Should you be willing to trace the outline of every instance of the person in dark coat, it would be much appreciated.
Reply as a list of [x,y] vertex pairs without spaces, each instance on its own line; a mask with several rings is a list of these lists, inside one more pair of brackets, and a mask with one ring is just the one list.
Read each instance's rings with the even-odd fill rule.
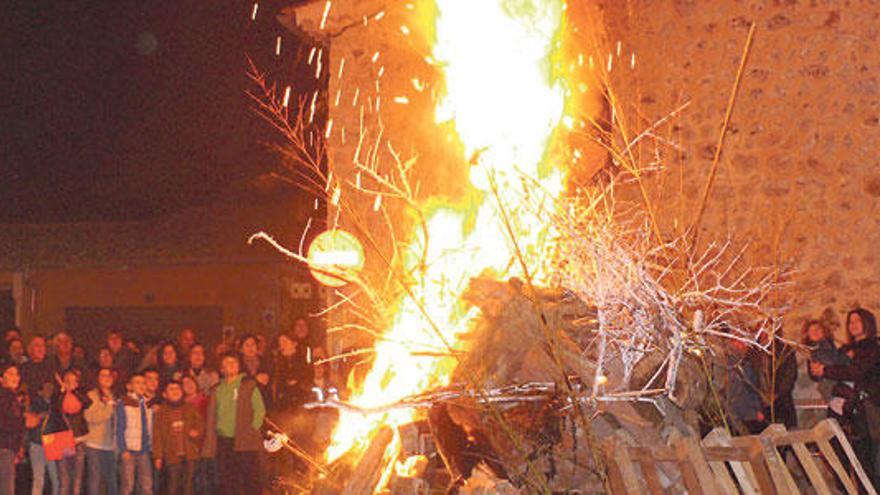
[[17,365],[5,365],[0,371],[2,378],[0,385],[0,495],[15,495],[15,462],[22,457],[25,430],[24,409],[18,397],[18,390],[21,380]]
[[770,405],[765,415],[771,422],[784,424],[789,429],[797,428],[797,414],[793,398],[793,391],[797,380],[798,368],[795,348],[777,338],[771,345],[771,354],[763,356],[766,367],[764,376],[768,383],[764,390],[773,391],[769,398]]
[[86,454],[84,442],[89,431],[88,424],[84,415],[84,410],[91,406],[92,400],[88,397],[87,390],[80,386],[81,372],[77,367],[69,367],[63,374],[63,380],[60,397],[62,414],[65,421],[72,431],[76,442],[76,455],[58,461],[58,468],[62,495],[82,493]]
[[875,454],[876,446],[880,441],[880,383],[880,369],[880,345],[878,347],[876,319],[870,311],[858,307],[849,312],[846,319],[849,342],[840,349],[852,360],[849,364],[827,366],[819,362],[810,362],[810,374],[830,380],[853,382],[853,395],[847,398],[845,409],[853,415],[855,424],[863,424],[863,428],[857,428],[856,431],[866,431],[869,435],[861,435],[865,438],[850,438],[859,460],[865,470],[877,485]]
[[20,369],[22,385],[27,393],[31,398],[35,397],[45,382],[55,383],[57,369],[54,361],[47,357],[46,339],[41,336],[34,336],[29,342],[28,346],[29,362],[22,364]]

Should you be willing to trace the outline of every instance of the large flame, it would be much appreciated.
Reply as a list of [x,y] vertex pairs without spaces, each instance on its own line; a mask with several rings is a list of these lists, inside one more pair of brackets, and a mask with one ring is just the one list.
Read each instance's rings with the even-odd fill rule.
[[[427,263],[410,295],[402,300],[392,325],[375,346],[375,361],[363,385],[350,399],[352,403],[368,408],[396,402],[401,398],[447,384],[457,361],[443,356],[443,352],[455,347],[458,337],[468,331],[479,310],[466,307],[459,299],[472,277],[490,271],[499,276],[521,275],[521,269],[507,229],[512,229],[530,270],[536,268],[547,241],[552,235],[535,212],[563,191],[564,174],[547,166],[546,152],[550,138],[561,119],[564,106],[564,90],[552,82],[550,58],[563,15],[563,0],[437,0],[436,40],[433,57],[444,69],[447,92],[437,109],[437,123],[449,122],[458,134],[471,166],[470,181],[475,189],[469,204],[434,209],[427,221],[427,239],[421,234],[413,241],[412,250],[419,253],[427,246]],[[326,456],[332,461],[354,447],[362,447],[380,425],[396,426],[413,420],[411,410],[395,410],[386,413],[367,415],[343,412]],[[524,184],[542,192],[538,194],[524,192]],[[412,350],[431,350],[435,353],[416,353]],[[502,210],[509,222],[502,221]]]

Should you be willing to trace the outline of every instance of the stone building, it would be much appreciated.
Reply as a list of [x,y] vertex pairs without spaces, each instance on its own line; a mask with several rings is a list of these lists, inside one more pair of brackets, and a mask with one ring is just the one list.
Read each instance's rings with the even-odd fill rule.
[[[874,248],[880,240],[880,222],[875,215],[880,197],[880,169],[877,157],[880,117],[877,40],[880,6],[868,1],[764,0],[701,2],[690,0],[569,1],[569,15],[582,17],[595,44],[584,46],[585,53],[596,58],[604,77],[631,129],[640,131],[673,114],[655,133],[671,144],[659,146],[665,173],[644,177],[664,232],[672,235],[691,225],[710,171],[727,105],[751,24],[756,28],[719,162],[717,176],[700,228],[701,241],[731,237],[738,245],[747,245],[747,262],[757,266],[792,266],[796,271],[792,284],[780,297],[790,301],[785,332],[795,335],[804,318],[821,316],[838,328],[847,309],[857,305],[880,310],[880,265]],[[339,177],[352,172],[352,161],[360,151],[359,129],[367,128],[365,143],[372,140],[378,127],[395,142],[397,151],[418,153],[417,179],[423,187],[455,197],[455,177],[462,176],[446,145],[445,129],[412,132],[433,120],[433,88],[440,74],[424,57],[430,50],[432,27],[412,25],[415,19],[426,19],[430,2],[413,2],[401,9],[379,1],[332,2],[316,1],[299,2],[280,19],[289,29],[306,34],[319,50],[328,52],[329,155]],[[368,230],[380,231],[382,222],[361,205]],[[589,177],[602,156],[575,174]],[[377,152],[386,163],[393,158],[384,149]]]

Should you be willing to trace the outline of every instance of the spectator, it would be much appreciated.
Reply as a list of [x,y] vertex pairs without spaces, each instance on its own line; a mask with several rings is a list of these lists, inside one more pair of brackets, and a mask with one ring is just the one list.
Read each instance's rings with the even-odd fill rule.
[[172,379],[165,387],[163,408],[156,415],[155,438],[153,449],[153,457],[156,469],[163,472],[162,478],[166,483],[166,493],[176,495],[180,494],[189,495],[193,493],[193,487],[195,466],[200,456],[201,442],[204,432],[204,422],[195,406],[185,401],[181,382]]
[[184,400],[188,403],[192,404],[202,416],[203,418],[206,416],[207,404],[208,399],[207,395],[200,390],[198,383],[192,376],[185,375],[181,381],[184,395]]
[[315,336],[311,331],[307,322],[304,318],[298,318],[294,321],[293,330],[293,335],[298,343],[298,347],[305,357],[306,363],[311,364],[312,362],[312,355],[316,347],[320,347],[316,341]]
[[[877,482],[874,474],[880,470],[875,469],[875,445],[880,444],[880,382],[878,374],[878,365],[880,365],[880,349],[876,336],[876,319],[870,311],[857,307],[849,312],[846,319],[849,342],[840,349],[852,360],[849,364],[827,365],[817,361],[810,363],[810,373],[814,376],[832,380],[853,382],[854,388],[850,398],[845,401],[844,411],[853,414],[857,426],[854,430],[854,437],[850,439],[856,454],[869,476]],[[868,431],[867,438],[859,438],[859,431]],[[859,399],[863,395],[867,396],[867,400]],[[857,427],[860,422],[865,428]],[[840,388],[836,387],[835,392]]]
[[100,495],[102,482],[107,495],[117,495],[118,491],[114,422],[116,403],[114,388],[115,371],[109,366],[105,366],[98,371],[96,381],[96,387],[87,394],[92,404],[84,411],[84,417],[88,424],[89,431],[85,441],[85,446],[88,469],[88,495]]
[[59,331],[52,339],[55,352],[54,358],[56,371],[62,373],[75,366],[83,367],[86,363],[77,363],[74,361],[73,348],[73,339],[64,331]]
[[117,383],[124,388],[129,382],[128,378],[135,370],[138,360],[137,356],[133,350],[124,343],[122,332],[116,329],[111,329],[107,335],[107,348],[112,352],[113,367],[117,374]]
[[148,368],[143,371],[143,375],[145,380],[145,388],[143,395],[147,402],[148,407],[155,409],[161,402],[161,396],[159,392],[161,385],[160,375],[158,370],[154,368]]
[[241,372],[241,364],[239,356],[234,354],[225,354],[221,361],[222,381],[211,391],[207,410],[205,450],[204,455],[210,458],[216,457],[219,477],[220,493],[237,495],[247,493],[252,490],[252,483],[259,478],[256,466],[257,453],[262,449],[262,440],[260,430],[265,414],[265,407],[262,396],[254,381]]
[[272,381],[273,408],[282,411],[289,410],[303,403],[311,388],[312,374],[311,368],[307,363],[303,352],[298,346],[298,342],[291,334],[281,333],[277,338],[278,350]]
[[[178,334],[176,345],[181,357],[185,359],[189,355],[192,348],[197,342],[195,331],[191,328],[186,327],[182,329]],[[181,369],[186,368],[186,363],[181,363]]]
[[797,413],[793,398],[793,392],[797,377],[798,366],[796,352],[794,348],[778,338],[774,338],[771,347],[771,354],[762,356],[765,367],[764,377],[768,382],[764,389],[768,392],[773,391],[768,398],[770,405],[764,416],[774,423],[780,423],[791,429],[797,427]]
[[25,426],[23,406],[20,402],[17,394],[21,379],[17,365],[7,365],[0,370],[0,410],[0,495],[15,495],[16,475],[15,465],[22,455]]
[[250,377],[254,379],[261,387],[265,387],[269,384],[270,371],[267,367],[265,362],[259,355],[258,341],[255,335],[249,334],[243,337],[239,347],[239,351],[242,357],[242,365],[241,369]]
[[750,349],[746,343],[732,338],[729,342],[730,347],[727,355],[728,365],[727,388],[728,410],[737,428],[744,434],[756,434],[762,432],[767,425],[765,413],[765,406],[760,393],[760,358]]
[[7,359],[9,363],[16,366],[20,366],[29,360],[25,354],[24,344],[21,338],[14,337],[7,342],[8,349],[7,350]]
[[191,347],[188,359],[189,368],[185,374],[195,379],[200,390],[206,393],[219,382],[219,376],[217,372],[206,367],[206,352],[205,348],[202,344],[196,343]]
[[[117,374],[115,370],[113,370],[113,360],[112,353],[108,347],[101,347],[97,352],[96,359],[90,366],[87,375],[86,384],[89,389],[98,388],[97,377],[102,369],[111,369],[115,379]],[[114,378],[114,386],[119,387]]]
[[168,342],[159,346],[157,369],[159,373],[160,387],[164,389],[164,385],[173,380],[180,380],[182,367],[181,369],[178,351],[173,343]]
[[56,368],[52,360],[47,359],[47,353],[46,342],[44,338],[40,336],[35,336],[30,341],[28,347],[29,361],[21,366],[22,381],[26,392],[32,397],[36,395],[42,385],[47,382],[51,383],[55,383]]
[[[848,356],[836,347],[831,331],[820,320],[807,320],[802,329],[803,344],[810,347],[809,363],[816,362],[820,363],[824,366],[848,366],[851,362]],[[822,381],[822,377],[813,374],[808,364],[808,374],[812,380],[820,382],[819,391],[827,403],[831,398],[831,391],[833,387],[833,382],[828,380]]]
[[32,470],[32,495],[43,495],[46,472],[49,476],[51,485],[51,495],[59,495],[60,487],[57,461],[47,460],[42,442],[42,435],[63,431],[67,429],[60,411],[60,402],[57,398],[55,387],[55,378],[53,377],[39,385],[35,394],[30,397],[30,406],[26,416],[26,422],[29,445],[28,452]]
[[85,465],[85,447],[84,442],[88,434],[88,425],[84,416],[84,410],[90,406],[91,402],[86,391],[79,386],[80,376],[79,369],[70,366],[63,374],[61,407],[64,420],[73,432],[76,444],[76,455],[58,461],[58,468],[62,495],[79,495],[82,491],[83,472]]
[[73,348],[73,359],[74,363],[76,363],[78,367],[82,368],[88,364],[87,353],[85,349],[82,345],[75,344]]
[[[203,452],[200,451],[195,470],[195,489],[196,493],[213,493],[215,489],[216,465],[213,459],[204,458]],[[185,401],[193,406],[199,414],[204,423],[207,411],[208,395],[199,389],[198,381],[189,374],[185,374],[181,382],[183,389]]]
[[139,495],[151,495],[153,491],[153,481],[152,464],[150,456],[152,440],[153,418],[153,411],[147,404],[145,397],[145,376],[140,373],[134,373],[129,377],[128,388],[128,394],[121,399],[116,407],[116,438],[118,449],[120,453],[120,491],[122,495],[131,495],[137,485]]
[[4,333],[4,342],[8,343],[11,339],[15,338],[22,339],[22,335],[20,329],[16,327],[7,329]]

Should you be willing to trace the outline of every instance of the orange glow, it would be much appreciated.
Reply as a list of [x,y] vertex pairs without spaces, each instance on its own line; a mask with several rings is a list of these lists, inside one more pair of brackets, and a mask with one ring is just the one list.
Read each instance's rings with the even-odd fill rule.
[[[546,212],[562,192],[566,173],[555,168],[547,154],[548,144],[561,121],[565,104],[563,88],[552,81],[550,59],[562,21],[564,0],[537,0],[515,8],[498,0],[437,0],[436,41],[431,58],[445,71],[446,94],[436,108],[437,124],[454,130],[466,154],[461,158],[471,164],[470,177],[472,192],[466,205],[425,206],[427,238],[419,231],[409,246],[414,261],[426,249],[426,265],[406,267],[419,276],[409,296],[400,301],[392,324],[375,344],[375,361],[361,388],[353,393],[350,402],[364,408],[377,408],[429,389],[447,385],[457,363],[446,351],[465,350],[459,337],[469,331],[480,310],[465,305],[459,298],[472,278],[485,273],[500,278],[523,275],[501,213],[507,216],[531,275],[540,282],[543,272],[541,265],[554,234],[546,228]],[[380,425],[398,426],[413,421],[413,411],[398,409],[389,412],[364,415],[343,411],[327,455],[329,462],[353,448],[363,449]]]

